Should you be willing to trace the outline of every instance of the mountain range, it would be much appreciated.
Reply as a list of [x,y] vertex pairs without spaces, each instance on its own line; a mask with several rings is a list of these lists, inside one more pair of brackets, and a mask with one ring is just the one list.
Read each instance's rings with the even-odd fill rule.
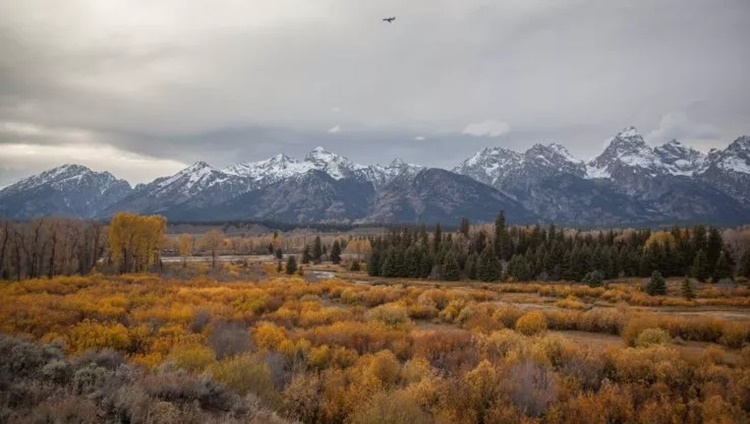
[[93,171],[81,165],[65,165],[28,178],[0,190],[0,215],[21,220],[50,214],[105,219],[120,211],[162,214],[173,220],[270,220],[295,223],[379,223],[454,222],[464,215],[475,221],[490,221],[501,208],[514,223],[550,222],[579,226],[661,225],[696,222],[731,225],[750,222],[750,136],[737,138],[724,149],[703,153],[674,140],[652,149],[634,127],[629,127],[615,135],[601,154],[588,162],[577,159],[560,144],[536,144],[523,153],[499,147],[484,148],[449,171],[406,163],[397,159],[387,165],[360,165],[318,146],[301,160],[280,154],[263,161],[240,163],[220,170],[200,161],[177,173],[134,188],[109,173]]

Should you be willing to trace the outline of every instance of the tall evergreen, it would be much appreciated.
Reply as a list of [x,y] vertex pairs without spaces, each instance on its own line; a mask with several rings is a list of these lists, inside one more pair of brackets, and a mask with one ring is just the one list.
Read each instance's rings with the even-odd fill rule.
[[702,249],[697,251],[696,255],[691,268],[691,276],[701,282],[705,282],[709,275],[709,270],[706,255]]
[[297,263],[296,256],[292,255],[289,255],[287,259],[286,266],[286,274],[291,275],[295,274],[297,271]]
[[439,222],[438,222],[435,227],[433,243],[433,251],[437,253],[440,249],[442,240],[442,232],[441,227]]
[[722,279],[732,278],[733,273],[732,266],[727,255],[725,251],[722,251],[719,256],[714,267],[712,277],[714,281],[718,281]]
[[275,257],[279,260],[281,260],[283,257],[283,252],[281,248],[280,247],[276,249],[275,253]]
[[692,300],[696,297],[691,284],[689,278],[685,277],[683,281],[681,286],[681,290],[683,297],[687,300]]
[[706,257],[708,264],[708,270],[709,274],[714,275],[715,268],[718,264],[719,258],[723,250],[723,239],[719,230],[712,226],[709,230],[706,251]]
[[493,248],[491,245],[487,245],[480,255],[477,261],[477,276],[481,281],[490,282],[499,280],[501,275],[501,264],[496,256]]
[[746,278],[750,279],[750,249],[746,250],[741,259],[740,266],[740,275]]
[[321,240],[319,236],[316,236],[316,237],[313,244],[312,255],[312,260],[316,263],[320,263],[323,255],[323,249]]
[[650,279],[646,286],[646,291],[649,295],[653,296],[660,295],[665,295],[667,287],[666,288],[666,283],[662,275],[659,271],[653,271]]
[[312,259],[310,246],[306,244],[304,247],[301,261],[303,265],[304,264],[308,264],[310,263]]
[[382,267],[382,251],[379,246],[375,246],[372,251],[369,259],[367,263],[367,267],[368,275],[373,276],[380,276]]
[[470,225],[468,218],[464,217],[462,217],[459,226],[459,232],[464,235],[464,237],[468,238],[469,237]]
[[446,256],[442,271],[443,273],[442,275],[443,279],[450,281],[458,281],[460,278],[460,270],[456,255],[454,251],[450,251]]
[[330,254],[330,259],[333,264],[339,264],[341,261],[341,248],[338,240],[335,240],[332,246]]
[[477,280],[477,269],[478,253],[474,252],[468,256],[465,262],[464,267],[464,275],[471,280]]

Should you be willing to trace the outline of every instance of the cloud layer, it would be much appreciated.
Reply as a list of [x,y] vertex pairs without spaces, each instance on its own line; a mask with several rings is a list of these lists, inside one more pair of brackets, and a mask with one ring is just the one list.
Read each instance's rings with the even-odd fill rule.
[[[750,132],[750,86],[747,82],[750,3],[745,0],[728,0],[719,6],[702,0],[662,0],[614,3],[589,0],[550,3],[542,0],[471,1],[433,0],[358,2],[343,0],[272,0],[189,2],[178,0],[72,0],[52,6],[48,0],[6,0],[0,18],[0,145],[28,147],[29,155],[0,156],[0,186],[19,176],[58,164],[57,158],[74,157],[80,146],[101,146],[100,167],[113,165],[129,154],[151,163],[148,168],[170,173],[175,165],[204,160],[219,166],[238,161],[262,159],[280,151],[299,156],[318,144],[366,163],[390,161],[393,157],[438,166],[450,166],[480,147],[493,144],[521,150],[540,140],[554,140],[570,147],[572,152],[586,158],[599,152],[601,141],[628,124],[660,139],[676,137],[699,148],[722,147],[735,137]],[[119,176],[141,182],[153,176],[142,168],[122,166]],[[379,19],[394,15],[398,18],[390,25]]]

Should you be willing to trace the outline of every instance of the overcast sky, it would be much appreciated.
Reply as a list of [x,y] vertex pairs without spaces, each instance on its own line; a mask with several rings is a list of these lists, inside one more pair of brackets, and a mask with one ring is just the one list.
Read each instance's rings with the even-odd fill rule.
[[[741,134],[750,134],[750,0],[563,0],[189,0],[4,0],[0,2],[0,186],[41,170],[68,162],[80,163],[138,183],[177,171],[185,165],[202,159],[220,168],[234,162],[264,159],[280,151],[299,158],[318,144],[360,163],[387,163],[396,157],[427,165],[450,168],[483,146],[502,146],[522,151],[537,142],[559,142],[584,159],[597,155],[606,140],[627,125],[636,125],[652,146],[675,137],[702,150],[725,146]],[[389,16],[398,17],[391,25],[380,19]]]

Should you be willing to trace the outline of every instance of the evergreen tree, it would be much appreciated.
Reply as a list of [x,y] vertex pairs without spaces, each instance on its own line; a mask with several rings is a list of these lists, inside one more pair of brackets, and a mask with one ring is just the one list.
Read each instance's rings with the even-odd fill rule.
[[355,259],[352,263],[350,269],[350,271],[354,272],[358,272],[362,269],[361,268],[359,261]]
[[692,300],[695,298],[695,294],[692,288],[689,278],[686,277],[683,281],[682,283],[681,290],[683,297],[687,300]]
[[443,273],[442,277],[446,280],[451,281],[458,281],[460,278],[460,270],[458,262],[456,256],[455,252],[451,251],[445,256],[445,261],[442,268]]
[[463,237],[469,238],[470,223],[467,217],[462,217],[459,226],[459,232],[465,236]]
[[659,271],[653,271],[650,279],[646,286],[646,292],[651,296],[662,295],[666,295],[666,283],[662,275]]
[[722,279],[731,278],[733,273],[732,267],[730,262],[725,251],[722,251],[719,256],[716,263],[712,277],[715,282],[716,282]]
[[746,278],[750,279],[750,249],[746,250],[742,257],[741,261],[740,270],[740,275],[741,275]]
[[706,255],[702,249],[697,251],[696,255],[691,268],[691,276],[701,282],[705,282],[709,275],[707,260]]
[[594,271],[587,273],[582,282],[593,288],[597,287],[601,287],[603,285],[602,280],[601,273],[598,271]]
[[428,251],[424,251],[421,256],[420,265],[420,278],[429,278],[432,272],[435,262],[433,255]]
[[296,271],[297,273],[297,263],[296,256],[292,255],[289,255],[287,259],[286,266],[286,274],[291,275],[295,274]]
[[368,276],[380,276],[381,274],[383,256],[382,258],[382,252],[379,246],[376,246],[373,250],[367,263]]
[[477,280],[477,266],[478,256],[476,252],[475,252],[468,256],[464,266],[464,272],[467,278],[473,280]]
[[283,252],[281,248],[280,247],[276,249],[275,254],[276,258],[279,260],[281,260],[283,257]]
[[708,271],[710,275],[714,275],[715,268],[718,264],[719,257],[723,252],[723,239],[719,230],[712,226],[709,230],[706,251],[706,257],[708,265]]
[[306,244],[303,250],[302,258],[301,260],[302,264],[308,264],[310,263],[312,259],[310,246]]
[[314,241],[312,252],[312,260],[316,263],[320,263],[323,255],[323,249],[321,240],[319,236],[316,236],[315,240]]
[[492,245],[487,245],[479,256],[477,263],[477,276],[481,281],[490,282],[499,280],[501,273],[501,265],[493,249]]
[[341,261],[341,248],[338,240],[335,240],[332,246],[330,255],[330,259],[333,264],[339,264]]
[[495,228],[494,249],[495,253],[499,259],[509,260],[512,254],[511,249],[510,237],[507,231],[505,220],[505,213],[501,210],[495,220]]
[[434,244],[433,249],[434,252],[438,252],[440,250],[442,239],[442,232],[441,227],[439,222],[438,222],[435,227],[433,243]]
[[269,254],[274,254],[274,247],[273,243],[269,243],[268,248],[267,247]]

